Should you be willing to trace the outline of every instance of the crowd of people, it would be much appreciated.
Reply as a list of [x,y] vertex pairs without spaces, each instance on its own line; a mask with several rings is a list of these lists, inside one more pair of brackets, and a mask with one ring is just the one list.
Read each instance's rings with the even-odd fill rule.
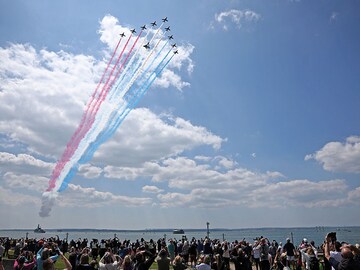
[[66,270],[147,270],[156,262],[157,270],[183,270],[187,269],[206,270],[253,270],[268,270],[272,269],[285,270],[320,270],[320,265],[322,270],[360,270],[360,253],[359,246],[338,242],[333,233],[325,236],[325,241],[320,247],[316,247],[314,242],[304,238],[299,245],[295,246],[288,237],[284,244],[275,240],[271,241],[264,237],[255,238],[253,243],[244,240],[229,242],[225,240],[203,238],[205,239],[194,239],[189,240],[184,236],[181,240],[160,238],[156,241],[147,241],[143,239],[132,242],[128,240],[121,241],[116,236],[112,239],[104,239],[100,241],[93,238],[90,242],[86,239],[71,240],[69,244],[66,239],[60,241],[59,237],[39,240],[33,239],[0,239],[0,261],[3,256],[9,257],[11,249],[15,258],[13,270],[54,270],[56,261],[62,260]]

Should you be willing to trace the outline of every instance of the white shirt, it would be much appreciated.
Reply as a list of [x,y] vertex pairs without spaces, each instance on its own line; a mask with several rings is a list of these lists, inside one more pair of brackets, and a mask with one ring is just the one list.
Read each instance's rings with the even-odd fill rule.
[[[342,258],[341,252],[335,251],[330,251],[330,257],[334,258],[334,259],[339,262],[343,259]],[[332,270],[335,270],[334,266],[333,268],[332,266]]]

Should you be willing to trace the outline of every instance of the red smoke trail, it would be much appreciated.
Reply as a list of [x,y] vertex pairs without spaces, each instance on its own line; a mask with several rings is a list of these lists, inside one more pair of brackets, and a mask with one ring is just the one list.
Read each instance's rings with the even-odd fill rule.
[[131,48],[124,61],[121,66],[118,70],[114,78],[109,87],[110,88],[111,88],[118,78],[122,69],[126,63],[133,50],[139,39],[143,31],[141,30],[137,38]]
[[[97,93],[101,84],[103,81],[117,51],[122,39],[122,36],[118,42],[116,47],[99,82],[87,105],[86,110],[83,115],[80,123],[77,129],[68,143],[64,152],[61,158],[57,163],[54,169],[50,180],[49,181],[49,186],[47,190],[48,192],[55,187],[56,179],[59,177],[60,173],[73,154],[77,148],[81,140],[85,135],[90,128],[94,120],[90,119],[90,126],[88,117],[94,118],[93,113],[93,108],[100,102],[96,101],[95,105],[93,105],[93,101],[99,96]],[[120,59],[132,35],[130,35],[123,49],[114,66],[108,79],[102,89],[101,94],[109,81],[109,79]]]

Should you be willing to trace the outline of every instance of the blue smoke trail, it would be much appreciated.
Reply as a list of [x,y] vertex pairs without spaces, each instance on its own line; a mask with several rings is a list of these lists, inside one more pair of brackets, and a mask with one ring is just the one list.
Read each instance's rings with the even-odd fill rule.
[[[79,162],[84,163],[88,161],[93,155],[96,150],[99,146],[101,144],[109,138],[115,131],[111,131],[111,127],[118,117],[118,114],[123,115],[122,110],[126,110],[126,103],[121,104],[117,104],[121,106],[116,110],[113,111],[107,121],[106,126],[99,134],[97,138],[89,145],[85,152],[83,156],[85,158],[80,158]],[[158,58],[168,42],[167,40],[161,49],[153,59],[151,63],[147,68],[145,72],[140,71],[136,67],[136,74],[133,74],[132,81],[125,88],[122,92],[126,92],[124,99],[126,100],[130,100],[132,96],[137,95],[133,93],[137,88],[133,87],[134,90],[131,90],[132,85],[138,77],[138,76],[145,77],[148,71],[151,67],[157,58]],[[154,70],[155,72],[163,62],[168,55],[171,50],[169,50],[162,60]],[[152,50],[148,56],[149,58],[152,52]],[[107,137],[107,133],[112,134]],[[102,138],[108,138],[106,139],[100,139]],[[156,48],[154,46],[153,50]]]
[[79,161],[79,163],[84,163],[91,159],[95,152],[99,147],[103,143],[107,140],[112,136],[128,114],[136,105],[144,94],[145,94],[154,81],[160,74],[172,59],[174,55],[172,55],[164,65],[160,69],[160,66],[168,55],[168,52],[166,55],[151,74],[149,75],[147,79],[133,96],[122,110],[117,111],[117,116],[114,122],[107,126],[107,128],[102,131],[96,141],[90,144],[90,145],[86,151],[83,156]]

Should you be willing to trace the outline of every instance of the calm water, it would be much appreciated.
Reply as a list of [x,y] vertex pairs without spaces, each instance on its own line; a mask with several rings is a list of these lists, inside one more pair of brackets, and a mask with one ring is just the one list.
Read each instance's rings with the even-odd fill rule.
[[[210,230],[210,238],[215,239],[225,239],[229,241],[240,240],[244,239],[250,242],[254,242],[254,238],[262,236],[267,237],[270,241],[273,240],[284,243],[287,237],[293,240],[295,244],[300,243],[303,238],[307,238],[309,241],[314,240],[316,245],[320,245],[323,241],[326,234],[331,231],[336,231],[338,240],[355,244],[360,242],[360,227],[342,227],[338,228],[334,227],[324,227],[316,228],[263,228],[223,230],[219,229]],[[135,241],[142,238],[146,240],[156,240],[163,237],[181,239],[182,235],[172,233],[172,230],[138,231],[110,231],[68,230],[47,230],[46,233],[40,234],[34,233],[33,230],[0,230],[0,237],[21,238],[25,237],[38,239],[59,236],[60,239],[64,239],[68,236],[68,240],[74,239],[74,240],[87,238],[89,241],[94,238],[97,239],[108,239],[118,237],[121,241],[126,240]],[[185,229],[185,234],[188,239],[194,237],[198,239],[206,237],[206,230],[197,230]]]

